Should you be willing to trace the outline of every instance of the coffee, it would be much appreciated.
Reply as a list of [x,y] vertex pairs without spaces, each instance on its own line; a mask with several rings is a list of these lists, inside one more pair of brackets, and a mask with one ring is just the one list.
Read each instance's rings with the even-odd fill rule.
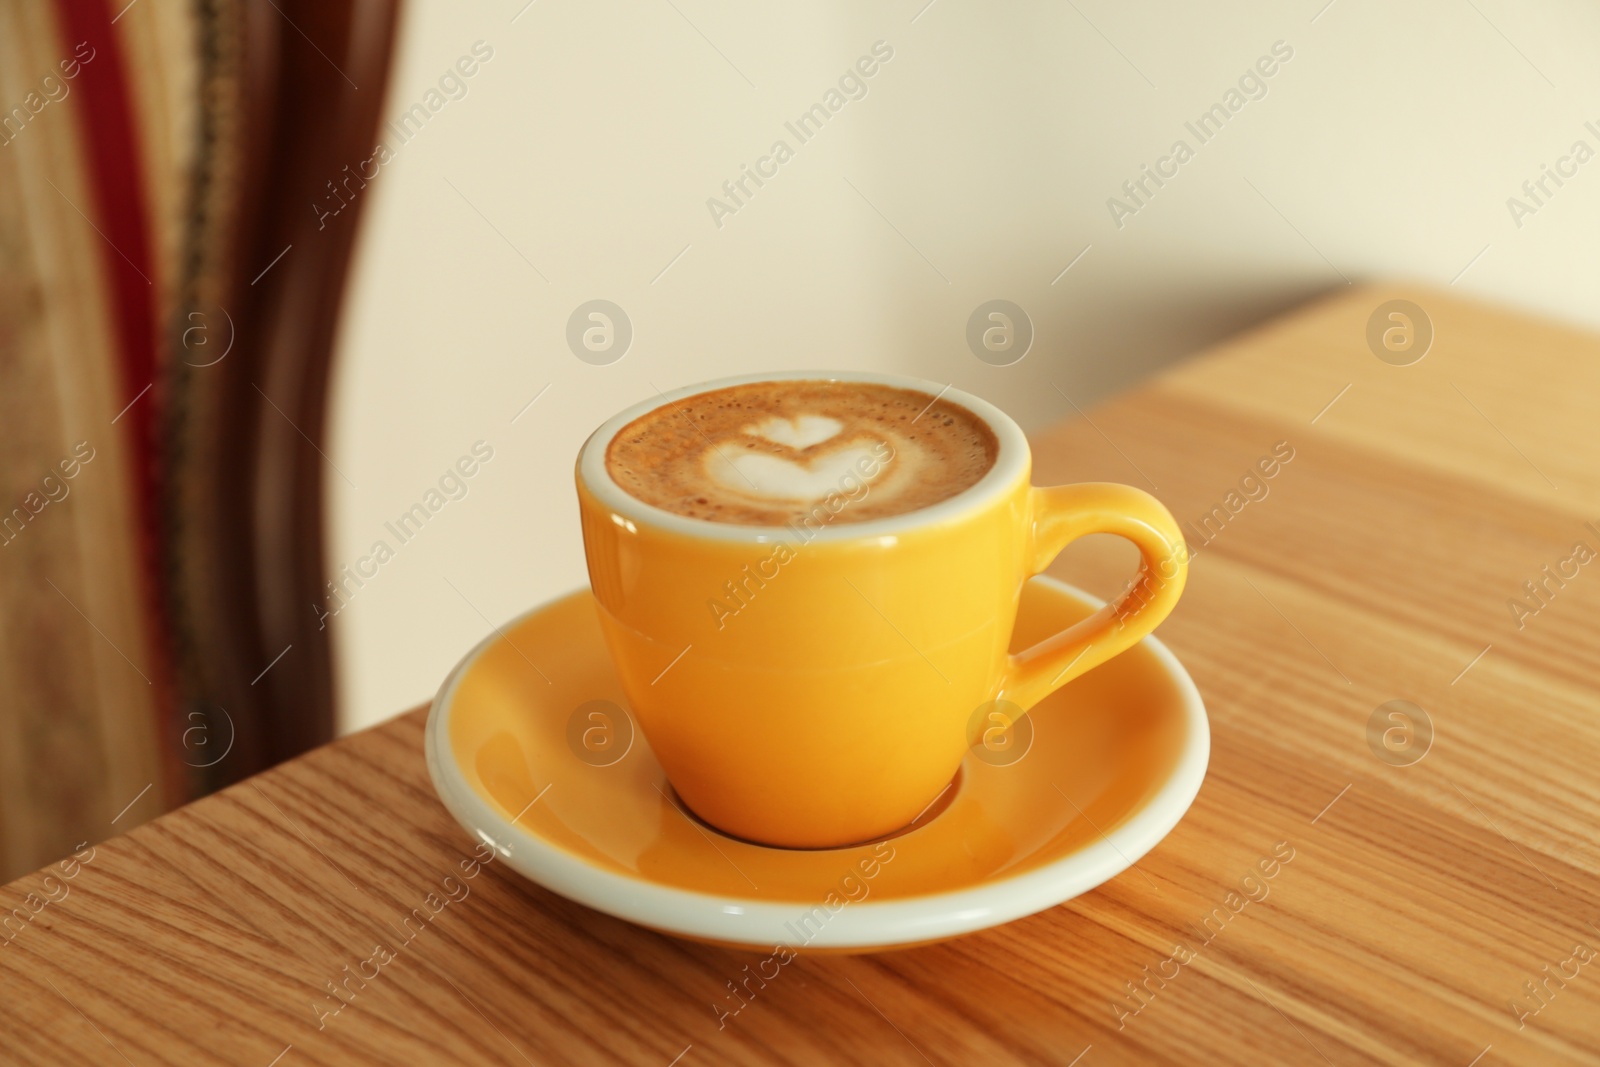
[[904,514],[945,500],[976,484],[994,465],[999,443],[990,427],[967,409],[924,392],[867,382],[780,380],[725,387],[666,403],[628,424],[611,440],[605,455],[606,472],[619,487],[641,501],[682,516],[732,524],[777,526],[804,520],[852,523]]

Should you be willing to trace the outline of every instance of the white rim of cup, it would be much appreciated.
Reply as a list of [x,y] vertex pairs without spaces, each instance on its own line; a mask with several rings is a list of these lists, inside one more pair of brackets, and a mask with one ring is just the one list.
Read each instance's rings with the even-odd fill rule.
[[995,435],[999,446],[993,467],[972,486],[940,502],[886,518],[825,527],[815,531],[810,544],[891,536],[956,519],[1012,489],[1016,482],[1030,476],[1030,453],[1025,435],[1013,420],[993,404],[951,386],[900,375],[853,371],[793,371],[755,374],[721,378],[676,389],[629,407],[602,424],[583,444],[578,459],[578,476],[602,505],[628,519],[687,536],[717,540],[765,543],[793,535],[787,527],[734,524],[682,516],[642,501],[620,488],[606,469],[605,454],[612,439],[628,424],[656,409],[685,398],[735,386],[765,382],[839,381],[868,383],[921,392],[963,407],[987,425]]
[[[755,946],[782,942],[798,949],[831,948],[869,950],[943,939],[999,925],[1046,909],[1095,888],[1129,868],[1165,838],[1187,813],[1203,782],[1210,756],[1209,726],[1203,699],[1182,662],[1153,634],[1139,642],[1155,656],[1159,670],[1173,682],[1188,736],[1169,775],[1118,824],[1095,840],[1021,874],[999,873],[974,885],[887,900],[869,898],[840,908],[813,938],[792,945],[789,925],[823,904],[816,901],[757,900],[675,887],[611,869],[571,852],[538,833],[516,824],[470,785],[457,760],[449,734],[449,719],[459,685],[486,650],[504,639],[502,634],[566,597],[559,597],[533,608],[488,635],[454,667],[433,700],[425,727],[425,760],[433,786],[451,815],[522,875],[564,897],[622,919],[671,934]],[[1062,591],[1092,609],[1104,602],[1067,583],[1042,575],[1031,579]]]

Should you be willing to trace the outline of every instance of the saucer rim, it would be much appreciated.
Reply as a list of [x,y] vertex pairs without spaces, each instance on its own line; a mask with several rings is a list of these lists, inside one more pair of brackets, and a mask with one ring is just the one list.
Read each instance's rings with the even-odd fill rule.
[[[431,782],[452,818],[490,847],[517,872],[557,894],[607,914],[669,934],[749,946],[786,945],[795,949],[872,949],[944,939],[1006,923],[1049,908],[1095,888],[1131,867],[1178,825],[1197,795],[1209,765],[1210,731],[1203,700],[1186,668],[1163,642],[1152,635],[1141,639],[1179,691],[1188,737],[1173,769],[1155,792],[1121,824],[1092,843],[1033,869],[960,889],[885,900],[867,899],[836,910],[814,935],[798,945],[786,926],[826,905],[819,901],[758,901],[673,887],[599,867],[509,820],[469,784],[452,749],[447,728],[458,685],[487,649],[505,639],[505,631],[570,598],[590,591],[585,585],[528,609],[484,637],[448,674],[431,704],[425,728],[425,756]],[[1047,575],[1031,577],[1097,610],[1104,602],[1075,586]]]

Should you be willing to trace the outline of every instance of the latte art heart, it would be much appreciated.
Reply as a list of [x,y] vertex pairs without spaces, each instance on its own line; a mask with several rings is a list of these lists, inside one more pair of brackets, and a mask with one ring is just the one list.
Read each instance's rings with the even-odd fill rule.
[[[726,450],[708,455],[707,472],[726,489],[741,494],[751,494],[772,501],[808,502],[822,499],[831,493],[858,493],[861,485],[868,484],[884,470],[874,449],[863,445],[850,445],[815,457],[804,463],[770,453]],[[871,470],[871,477],[862,475]]]
[[778,379],[713,388],[653,408],[618,431],[606,446],[605,469],[619,488],[640,501],[691,519],[807,530],[894,516],[936,504],[974,485],[994,466],[999,446],[993,430],[973,412],[955,402],[922,391],[872,382]]
[[803,414],[792,420],[776,416],[747,428],[746,433],[797,449],[805,449],[831,439],[839,434],[844,428],[842,423],[830,417],[811,414]]

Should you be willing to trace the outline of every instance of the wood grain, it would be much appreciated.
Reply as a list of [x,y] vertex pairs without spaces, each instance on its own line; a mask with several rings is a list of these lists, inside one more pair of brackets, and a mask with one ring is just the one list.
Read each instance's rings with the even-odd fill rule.
[[[422,762],[421,710],[310,754],[103,844],[0,951],[5,1057],[12,1063],[122,1062],[138,1064],[575,1063],[1161,1064],[1589,1064],[1600,1058],[1600,963],[1570,964],[1575,942],[1599,948],[1600,564],[1585,567],[1519,628],[1505,602],[1582,540],[1600,549],[1600,450],[1593,415],[1600,392],[1600,340],[1431,292],[1349,290],[1240,338],[1036,441],[1039,481],[1112,479],[1153,486],[1182,522],[1205,516],[1278,441],[1295,455],[1198,550],[1185,600],[1161,631],[1208,699],[1214,746],[1210,774],[1188,818],[1133,870],[1071,903],[979,936],[877,957],[801,957],[719,1030],[712,1005],[757,957],[654,935],[553,896],[492,863],[334,1016],[326,982],[340,982],[474,847],[434,799]],[[1432,351],[1412,368],[1383,365],[1364,346],[1367,315],[1395,294],[1419,301],[1438,329]],[[1381,761],[1368,744],[1368,717],[1394,698],[1419,704],[1436,730],[1428,754],[1408,767]],[[1116,592],[1129,561],[1126,545],[1090,542],[1067,554],[1055,572],[1104,595]],[[1522,984],[1577,965],[1578,974],[1534,1002]],[[8,907],[48,888],[43,871],[5,888]],[[1275,849],[1294,851],[1270,878],[1244,882]],[[1170,964],[1177,942],[1194,954]]]

